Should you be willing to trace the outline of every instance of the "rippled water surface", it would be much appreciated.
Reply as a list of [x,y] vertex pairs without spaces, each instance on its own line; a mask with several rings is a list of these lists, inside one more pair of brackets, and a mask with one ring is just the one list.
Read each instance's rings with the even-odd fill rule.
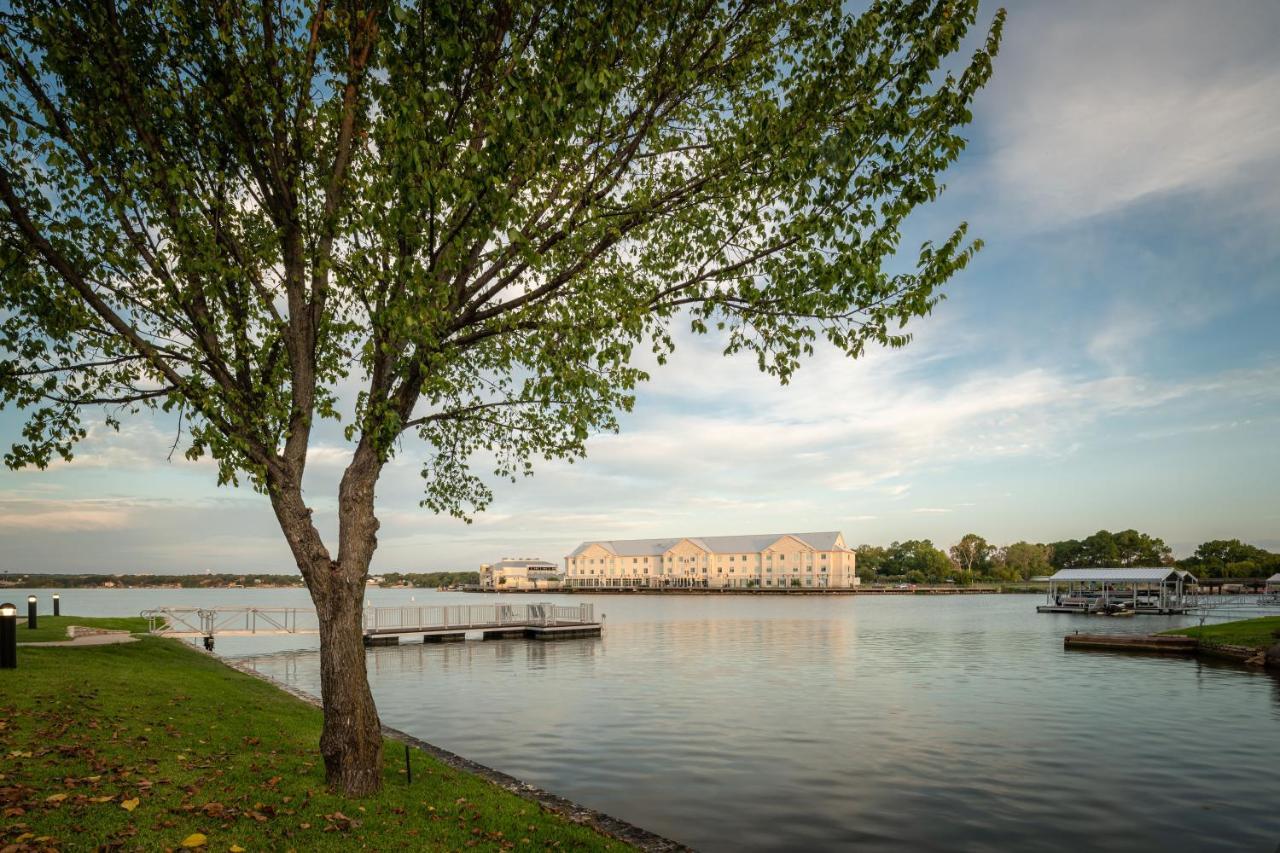
[[[1181,623],[1160,617],[1108,620],[1034,613],[1035,596],[781,598],[777,597],[573,596],[608,614],[603,638],[546,642],[515,640],[370,649],[369,676],[383,721],[458,753],[703,850],[1275,850],[1280,842],[1280,680],[1269,674],[1181,659],[1063,651],[1062,636],[1075,628],[1153,631]],[[218,641],[222,655],[254,654],[257,669],[309,691],[319,691],[318,655],[289,637],[293,650],[262,653],[265,640]],[[374,593],[374,603],[480,603],[490,596],[388,590]],[[277,604],[306,593],[253,591]],[[193,604],[191,591],[173,590],[166,598]]]

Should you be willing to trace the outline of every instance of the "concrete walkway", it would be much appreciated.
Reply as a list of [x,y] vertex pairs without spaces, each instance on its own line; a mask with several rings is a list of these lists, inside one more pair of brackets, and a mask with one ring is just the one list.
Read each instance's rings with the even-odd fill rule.
[[138,639],[126,633],[113,634],[98,634],[86,635],[67,640],[59,641],[30,642],[18,643],[17,646],[36,647],[76,647],[95,646],[136,642]]

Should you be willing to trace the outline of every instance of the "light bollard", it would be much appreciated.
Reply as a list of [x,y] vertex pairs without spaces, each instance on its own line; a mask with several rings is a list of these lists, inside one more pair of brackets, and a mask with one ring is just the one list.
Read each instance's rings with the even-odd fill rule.
[[60,595],[55,593],[52,596],[53,614],[55,617],[60,615]]
[[31,594],[28,598],[28,629],[37,629],[37,597]]
[[11,669],[17,667],[16,652],[17,629],[16,629],[18,609],[16,605],[7,602],[0,605],[0,669]]

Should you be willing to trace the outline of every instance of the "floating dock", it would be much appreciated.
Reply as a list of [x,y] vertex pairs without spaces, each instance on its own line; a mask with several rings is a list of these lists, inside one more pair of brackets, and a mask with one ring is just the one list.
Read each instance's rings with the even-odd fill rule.
[[478,635],[480,639],[563,639],[600,636],[602,624],[594,619],[594,604],[564,605],[540,603],[536,604],[513,604],[390,607],[372,608],[366,614],[364,633],[366,645],[396,645],[401,637],[421,635],[424,643],[452,642],[465,640],[469,634]]
[[[594,604],[559,605],[545,602],[526,604],[454,605],[440,606],[366,607],[362,619],[364,641],[367,646],[397,645],[404,638],[421,636],[424,643],[460,641],[476,635],[481,639],[528,639],[543,640],[597,637],[601,635],[603,623],[594,619]],[[211,650],[215,638],[221,636],[241,637],[264,635],[318,634],[318,620],[314,610],[302,608],[258,608],[248,607],[192,608],[166,607],[145,611],[141,614],[149,620],[149,632],[160,636],[202,639]]]
[[1183,615],[1193,610],[1191,606],[1174,606],[1144,605],[1140,604],[1136,607],[1131,607],[1126,603],[1118,606],[1113,599],[1113,607],[1099,606],[1089,602],[1073,603],[1064,602],[1060,604],[1039,605],[1036,609],[1038,613],[1056,613],[1120,617],[1138,615]]

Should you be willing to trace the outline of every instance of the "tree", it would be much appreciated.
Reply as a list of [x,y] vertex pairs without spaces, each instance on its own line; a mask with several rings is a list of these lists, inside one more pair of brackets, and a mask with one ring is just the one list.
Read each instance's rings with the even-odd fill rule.
[[[467,519],[492,499],[491,485],[470,463],[483,463],[497,478],[529,473],[534,459],[581,457],[589,434],[613,428],[647,374],[631,360],[637,345],[667,359],[679,327],[723,335],[725,354],[747,353],[783,383],[822,339],[854,358],[869,345],[905,346],[904,324],[935,306],[942,286],[977,250],[962,226],[888,272],[906,215],[939,194],[939,174],[961,153],[973,98],[989,77],[1004,14],[961,69],[943,68],[976,20],[976,0],[878,0],[856,15],[834,0],[704,3],[324,2],[165,3],[16,0],[0,13],[0,347],[0,398],[27,411],[26,428],[5,458],[12,468],[71,457],[88,416],[119,420],[146,407],[174,413],[188,457],[212,457],[221,484],[247,483],[267,496],[319,613],[324,721],[321,748],[330,787],[357,796],[380,786],[381,732],[365,673],[360,603],[378,532],[374,493],[385,463],[416,437],[424,448],[425,508]],[[308,447],[319,422],[342,418],[352,454],[338,486],[336,552],[319,532],[303,489]]]
[[1165,566],[1173,564],[1172,550],[1163,540],[1135,530],[1131,529],[1114,534],[1114,540],[1118,554],[1119,566]]
[[1201,577],[1246,577],[1267,576],[1280,569],[1280,555],[1235,539],[1227,540],[1211,540],[1198,546],[1192,557],[1180,562],[1179,566]]
[[906,576],[918,571],[919,577],[930,582],[942,582],[953,572],[953,565],[945,553],[935,547],[930,540],[908,540],[901,542],[893,542],[889,547],[882,573],[891,575]]
[[887,559],[887,550],[882,547],[863,544],[856,549],[856,573],[865,580],[874,580],[879,574],[884,573]]
[[1083,548],[1081,542],[1073,539],[1054,542],[1049,545],[1052,569],[1058,570],[1066,568],[1078,567],[1082,558]]
[[952,561],[965,575],[967,580],[971,581],[974,570],[982,571],[989,567],[991,555],[994,549],[988,544],[984,538],[972,533],[963,536],[960,541],[951,547],[949,552]]
[[1051,546],[1020,541],[1001,548],[994,559],[1003,576],[1010,580],[1019,579],[1026,580],[1036,576],[1049,574],[1052,569],[1050,558],[1052,552]]

